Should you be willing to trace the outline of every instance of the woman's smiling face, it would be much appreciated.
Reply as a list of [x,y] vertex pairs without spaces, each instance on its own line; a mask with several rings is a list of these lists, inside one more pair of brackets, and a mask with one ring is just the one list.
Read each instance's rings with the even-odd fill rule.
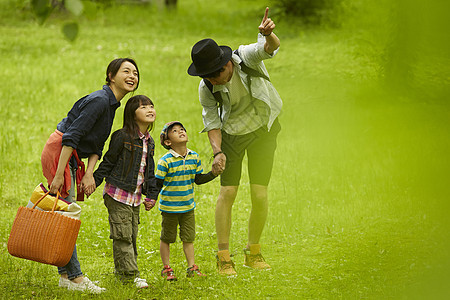
[[111,85],[120,90],[127,92],[127,93],[136,90],[139,79],[138,72],[136,68],[131,62],[125,61],[121,65],[118,71],[115,76],[111,80]]

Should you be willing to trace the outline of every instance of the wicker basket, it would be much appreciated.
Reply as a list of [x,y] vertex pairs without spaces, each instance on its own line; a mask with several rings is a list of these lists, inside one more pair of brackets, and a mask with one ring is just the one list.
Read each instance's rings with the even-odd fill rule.
[[48,192],[37,201],[32,208],[23,207],[19,207],[18,211],[13,223],[7,246],[9,253],[14,256],[34,261],[61,267],[66,265],[69,261],[72,255],[75,245],[81,223],[79,220],[62,215],[54,211],[57,201],[55,201],[52,211],[42,211],[35,209],[36,205],[50,192]]

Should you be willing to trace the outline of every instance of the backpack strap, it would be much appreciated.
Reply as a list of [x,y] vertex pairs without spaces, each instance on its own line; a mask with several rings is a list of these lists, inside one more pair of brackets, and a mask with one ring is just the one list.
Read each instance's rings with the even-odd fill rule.
[[[241,60],[240,66],[242,71],[248,75],[248,81],[247,83],[250,90],[251,91],[250,82],[250,77],[259,77],[263,78],[268,81],[270,81],[270,79],[266,75],[261,72],[249,67],[242,61]],[[215,92],[213,92],[213,86],[210,81],[204,78],[203,77],[203,81],[219,105],[219,113],[220,117],[221,117],[223,110],[223,100],[221,95],[219,91]],[[233,53],[240,57],[238,49],[236,49]]]
[[[252,77],[261,77],[268,81],[270,81],[270,79],[266,75],[261,72],[249,67],[246,65],[245,65],[243,61],[241,61],[240,66],[241,66],[241,70]],[[240,56],[237,48],[233,53],[240,57]]]
[[210,81],[204,78],[203,77],[203,81],[207,87],[210,92],[211,92],[219,106],[219,115],[220,119],[222,117],[223,109],[223,100],[221,95],[219,91],[215,92],[213,92],[213,86]]
[[213,92],[213,86],[210,81],[204,78],[203,79],[203,80],[205,84],[214,97],[217,102],[221,105],[223,102],[223,100],[220,94],[220,92]]

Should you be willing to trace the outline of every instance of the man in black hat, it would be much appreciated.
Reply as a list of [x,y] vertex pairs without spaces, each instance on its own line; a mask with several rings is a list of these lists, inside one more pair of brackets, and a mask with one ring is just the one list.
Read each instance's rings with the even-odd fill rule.
[[259,241],[266,221],[268,210],[267,188],[271,175],[277,135],[281,128],[277,118],[281,110],[282,102],[271,82],[263,61],[265,59],[271,58],[277,53],[280,43],[279,39],[273,32],[275,25],[268,15],[268,7],[259,28],[258,42],[248,45],[241,45],[234,53],[229,46],[218,46],[213,39],[203,39],[194,45],[191,52],[192,62],[188,69],[188,75],[202,77],[199,87],[199,97],[203,110],[203,121],[205,127],[202,132],[207,132],[213,152],[214,160],[212,168],[216,174],[221,174],[221,187],[216,207],[215,220],[218,243],[217,264],[219,273],[225,275],[235,275],[236,271],[230,257],[229,246],[229,239],[231,227],[231,211],[239,186],[243,156],[247,152],[252,205],[249,221],[249,229],[247,246],[244,250],[245,256],[245,265],[257,269],[270,269],[261,254]]

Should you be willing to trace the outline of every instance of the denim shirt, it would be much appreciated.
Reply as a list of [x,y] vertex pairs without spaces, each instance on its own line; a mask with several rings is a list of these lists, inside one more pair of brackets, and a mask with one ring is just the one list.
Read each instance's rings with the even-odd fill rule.
[[120,105],[109,86],[104,85],[102,90],[96,91],[82,98],[77,101],[64,119],[57,125],[57,129],[63,133],[62,146],[69,146],[77,150],[78,155],[81,159],[88,157],[92,154],[96,154],[101,158],[104,145],[110,134],[116,110]]
[[[109,183],[119,188],[132,193],[136,190],[138,177],[143,151],[143,142],[137,133],[131,140],[129,135],[123,128],[114,132],[111,136],[109,148],[98,168],[94,173],[94,177],[97,187],[101,184],[104,178]],[[156,187],[156,179],[154,173],[155,169],[155,165],[153,157],[155,144],[151,137],[148,141],[147,157],[142,193],[148,198],[153,199],[157,199],[159,191]]]
[[[223,101],[223,112],[221,118],[219,115],[218,103],[202,79],[199,86],[199,99],[203,109],[202,114],[203,118],[204,128],[201,132],[206,132],[215,129],[222,129],[224,124],[227,122],[231,112],[231,102],[229,96],[229,91],[225,85],[213,85],[213,92],[220,91]],[[247,79],[247,74],[241,68],[239,64],[243,61],[247,66],[256,70],[264,74],[269,77],[268,73],[263,62],[264,59],[272,58],[278,51],[277,48],[272,55],[265,52],[264,47],[265,37],[258,33],[258,42],[248,45],[241,45],[238,50],[239,56],[233,53],[231,60],[238,72],[241,80],[248,92]],[[251,77],[251,89],[253,98],[264,102],[269,108],[269,117],[267,127],[268,131],[281,111],[282,105],[282,101],[278,93],[271,82],[259,77]]]

